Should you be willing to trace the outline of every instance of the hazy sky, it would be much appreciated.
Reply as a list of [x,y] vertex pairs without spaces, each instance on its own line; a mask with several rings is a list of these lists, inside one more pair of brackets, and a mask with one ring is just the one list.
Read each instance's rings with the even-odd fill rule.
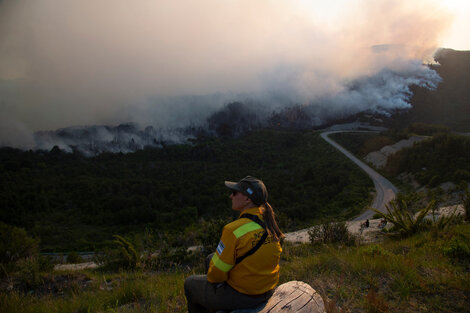
[[470,50],[470,35],[468,30],[470,29],[470,1],[466,0],[450,0],[444,1],[444,0],[440,3],[452,13],[454,17],[449,30],[446,36],[444,36],[442,42],[440,46],[452,48],[458,50]]
[[398,0],[296,0],[19,0],[0,0],[0,143],[17,133],[83,124],[113,124],[130,121],[147,124],[168,122],[197,115],[200,109],[186,102],[184,112],[173,105],[169,97],[215,95],[207,106],[217,107],[241,94],[255,97],[273,93],[282,94],[296,103],[305,103],[344,91],[344,83],[361,77],[375,74],[386,68],[402,71],[409,61],[429,59],[437,47],[470,49],[470,1]]
[[[466,0],[446,0],[414,1],[410,0],[408,4],[424,11],[429,10],[433,11],[436,15],[443,14],[450,14],[451,19],[437,38],[439,47],[451,48],[457,50],[470,50],[470,35],[468,30],[470,29],[470,1]],[[300,3],[313,16],[317,19],[322,19],[327,23],[335,24],[338,18],[345,15],[350,15],[350,12],[344,10],[348,2],[351,7],[360,7],[363,5],[367,5],[367,1],[359,1],[339,0],[323,1],[301,0]],[[382,3],[399,3],[400,1],[378,1]]]

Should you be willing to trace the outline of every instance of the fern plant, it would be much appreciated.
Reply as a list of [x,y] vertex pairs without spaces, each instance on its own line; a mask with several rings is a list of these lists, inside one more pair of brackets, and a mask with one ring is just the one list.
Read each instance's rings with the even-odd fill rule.
[[409,210],[405,201],[398,202],[400,201],[392,200],[389,205],[386,205],[387,213],[380,212],[376,209],[372,208],[376,213],[378,215],[394,225],[394,227],[403,237],[409,236],[417,232],[423,228],[423,222],[428,212],[435,209],[436,204],[435,200],[430,201],[426,207],[422,210],[415,216]]
[[119,235],[114,235],[114,242],[118,248],[125,264],[127,268],[132,269],[134,269],[140,266],[140,257],[134,246],[131,242],[127,240],[123,237]]

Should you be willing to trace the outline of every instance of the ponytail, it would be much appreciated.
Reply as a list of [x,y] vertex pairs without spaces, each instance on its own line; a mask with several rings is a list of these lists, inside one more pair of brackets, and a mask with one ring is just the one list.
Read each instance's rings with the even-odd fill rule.
[[275,218],[275,214],[271,206],[268,202],[265,202],[265,203],[261,205],[264,207],[263,216],[264,222],[265,222],[268,234],[273,236],[275,241],[279,241],[286,236],[282,232],[279,228]]

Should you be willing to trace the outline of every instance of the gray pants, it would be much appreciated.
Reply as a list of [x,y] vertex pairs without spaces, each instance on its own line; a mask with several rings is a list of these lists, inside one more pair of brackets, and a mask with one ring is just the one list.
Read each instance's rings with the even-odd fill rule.
[[[186,278],[184,285],[185,293],[188,305],[188,313],[206,312],[229,311],[237,309],[245,309],[255,307],[262,303],[267,301],[273,295],[273,290],[267,292],[261,295],[248,295],[240,293],[226,283],[211,283],[207,281],[207,275],[193,275]],[[205,262],[206,272],[207,272],[213,253],[206,258]]]
[[255,307],[269,299],[274,291],[270,291],[261,295],[248,295],[238,292],[226,283],[211,283],[207,281],[207,275],[193,275],[186,278],[184,285],[185,293],[188,305],[188,313],[203,312],[230,311],[237,309],[245,309]]

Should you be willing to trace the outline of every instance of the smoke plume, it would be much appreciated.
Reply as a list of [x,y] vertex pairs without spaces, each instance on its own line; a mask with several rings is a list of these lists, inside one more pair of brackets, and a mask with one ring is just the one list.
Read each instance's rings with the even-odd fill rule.
[[440,37],[450,24],[451,16],[443,12],[433,0],[409,1],[366,0],[362,1],[338,1],[338,12],[326,16],[321,5],[323,1],[311,0],[307,10],[306,2],[282,0],[184,0],[134,0],[2,0],[0,4],[0,108],[1,120],[0,145],[12,144],[12,136],[22,136],[19,146],[28,146],[32,140],[28,132],[78,125],[115,124],[131,122],[158,127],[176,127],[204,121],[208,115],[229,102],[249,100],[274,110],[293,104],[313,106],[312,112],[327,112],[331,114],[369,110],[385,113],[393,109],[409,107],[409,86],[415,84],[432,87],[440,81],[435,72],[422,65],[422,60],[428,60],[439,44]]

